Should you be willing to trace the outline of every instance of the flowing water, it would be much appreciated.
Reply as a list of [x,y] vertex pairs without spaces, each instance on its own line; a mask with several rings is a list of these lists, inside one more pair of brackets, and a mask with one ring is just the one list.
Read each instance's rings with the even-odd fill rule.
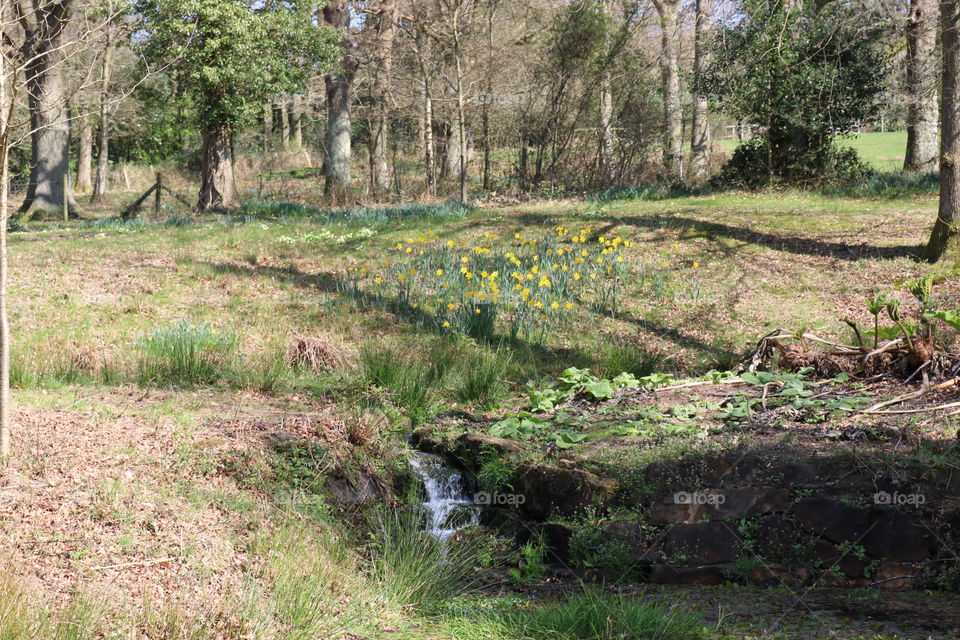
[[425,498],[423,505],[428,515],[426,527],[429,532],[443,543],[458,530],[475,525],[479,521],[480,509],[468,492],[466,483],[461,473],[447,464],[443,457],[433,454],[416,452],[411,456],[410,465],[413,471],[422,479],[425,490]]

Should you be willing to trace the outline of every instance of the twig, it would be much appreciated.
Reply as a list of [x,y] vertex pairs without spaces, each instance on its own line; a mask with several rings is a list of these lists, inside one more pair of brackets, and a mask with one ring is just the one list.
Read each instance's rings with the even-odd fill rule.
[[912,574],[908,575],[904,575],[896,576],[873,582],[867,585],[871,587],[875,586],[896,580],[903,579],[908,579],[917,578],[918,576]]
[[705,385],[742,383],[744,381],[740,377],[716,381],[708,380],[696,381],[661,387],[657,387],[653,388],[653,391],[666,391]]
[[[895,410],[885,411],[872,411],[868,410],[858,411],[861,413],[875,415],[912,414],[939,410],[956,407],[960,407],[960,402],[954,402],[935,406],[912,409]],[[849,410],[853,412],[858,410]]]
[[96,566],[92,569],[97,570],[114,569],[138,566],[146,566],[168,562],[176,560],[175,556],[166,558],[156,559],[145,561],[132,562],[109,565]]
[[903,343],[903,338],[898,338],[885,344],[881,347],[870,352],[863,356],[863,360],[865,361],[872,357],[883,353]]
[[932,360],[926,362],[923,364],[909,376],[904,380],[904,384],[908,383],[919,373],[925,368],[931,364]]

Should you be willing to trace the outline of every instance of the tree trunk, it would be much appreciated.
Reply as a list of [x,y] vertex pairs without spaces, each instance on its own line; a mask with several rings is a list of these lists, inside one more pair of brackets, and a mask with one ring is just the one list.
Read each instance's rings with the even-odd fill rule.
[[935,0],[911,0],[909,16],[906,25],[907,53],[907,88],[908,102],[907,125],[907,144],[904,162],[904,171],[935,171],[938,166],[937,141],[936,66],[935,53],[937,20]]
[[654,0],[660,21],[661,33],[661,70],[663,101],[662,143],[663,147],[663,167],[668,177],[674,179],[682,179],[682,117],[679,81],[679,64],[676,40],[678,0]]
[[[700,182],[707,178],[709,173],[709,156],[710,132],[708,118],[708,102],[706,97],[695,90],[693,97],[691,131],[691,151],[690,172],[693,182]],[[696,0],[695,7],[694,60],[694,79],[695,83],[702,77],[706,69],[706,48],[710,30],[711,0]]]
[[[10,348],[10,336],[7,305],[7,235],[9,204],[9,159],[10,135],[9,125],[13,102],[12,87],[8,94],[7,83],[8,73],[6,55],[0,52],[0,459],[6,460],[11,454],[9,411],[10,402],[9,383]],[[5,22],[6,11],[0,6],[0,22]]]
[[350,173],[351,151],[351,124],[350,103],[351,87],[358,63],[352,53],[354,43],[352,37],[345,32],[350,23],[350,12],[347,0],[332,0],[322,9],[325,23],[335,28],[345,30],[342,42],[344,53],[338,69],[326,76],[327,121],[324,142],[324,150],[325,194],[335,202],[345,202],[349,194],[351,179]]
[[425,138],[424,143],[424,153],[426,177],[426,187],[428,195],[435,195],[436,191],[434,142],[433,131],[433,123],[432,100],[425,84],[424,97],[424,125],[425,129],[424,134]]
[[397,0],[380,0],[377,12],[376,54],[377,58],[374,62],[372,119],[370,141],[371,177],[373,191],[376,196],[381,196],[389,191],[390,182],[388,155],[389,109],[389,98],[393,48],[397,24]]
[[238,205],[234,175],[232,141],[232,133],[229,126],[223,126],[202,132],[203,145],[200,189],[197,208],[201,211],[231,208]]
[[295,94],[292,98],[290,110],[290,123],[292,142],[293,147],[297,149],[302,148],[303,144],[302,117],[302,96]]
[[290,117],[288,107],[288,98],[284,95],[279,101],[279,105],[281,128],[281,145],[284,150],[290,147]]
[[91,200],[97,203],[103,203],[108,187],[109,131],[108,109],[111,69],[112,58],[114,49],[112,45],[111,33],[107,29],[103,57],[100,84],[99,109],[99,134],[96,179]]
[[264,153],[269,152],[271,144],[273,125],[273,104],[268,100],[264,105],[262,120],[262,149]]
[[940,194],[938,215],[925,252],[926,259],[932,262],[947,260],[955,263],[960,262],[960,96],[958,92],[958,82],[960,75],[960,0],[940,0],[941,21],[942,72],[941,89]]
[[[615,133],[613,129],[613,105],[612,80],[609,67],[612,63],[608,53],[601,73],[599,97],[599,155],[598,160],[600,176],[605,183],[611,179],[611,172],[615,142]],[[609,0],[604,0],[602,5],[605,16],[610,13]],[[609,36],[606,40],[609,47]]]
[[89,193],[92,188],[92,158],[93,136],[93,128],[91,120],[88,115],[84,115],[78,120],[79,140],[77,170],[76,182],[74,187],[77,192],[82,193]]
[[450,125],[445,127],[447,131],[444,176],[458,176],[460,164],[460,155],[461,141],[457,115],[454,113],[454,120]]
[[50,54],[39,56],[35,56],[25,69],[31,125],[31,173],[25,200],[20,209],[23,219],[28,219],[37,211],[62,211],[66,199],[69,212],[76,213],[77,206],[68,184],[70,127],[68,109],[62,89],[61,65],[52,59]]

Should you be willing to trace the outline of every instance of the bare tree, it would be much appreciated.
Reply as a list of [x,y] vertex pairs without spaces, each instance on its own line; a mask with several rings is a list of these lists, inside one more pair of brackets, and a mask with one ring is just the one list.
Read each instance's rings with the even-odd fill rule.
[[394,40],[396,36],[398,8],[397,0],[380,0],[375,13],[372,17],[374,46],[372,111],[370,141],[371,185],[375,194],[381,196],[389,190],[390,183],[388,155],[389,111],[389,98],[391,82]]
[[[77,174],[74,189],[79,193],[89,193],[92,188],[92,166],[93,144],[93,124],[89,115],[84,113],[79,115],[77,119],[78,141]],[[80,110],[87,110],[81,105]]]
[[709,172],[709,162],[710,131],[708,119],[709,107],[707,97],[697,90],[697,82],[702,76],[706,68],[706,48],[709,37],[712,6],[711,0],[695,0],[694,47],[694,91],[692,108],[690,173],[693,181],[701,181],[706,178]]
[[663,168],[671,178],[682,178],[682,117],[679,72],[679,58],[677,42],[678,17],[680,0],[652,0],[659,16],[661,36],[661,51],[660,60],[663,102],[662,142],[663,146]]
[[936,62],[935,58],[937,19],[936,11],[937,5],[935,0],[911,0],[909,14],[906,25],[907,54],[906,83],[908,103],[907,126],[907,144],[904,162],[904,171],[935,171],[938,165],[936,83]]
[[[112,64],[117,44],[117,40],[113,25],[109,25],[104,29],[101,59],[101,71],[99,81],[99,133],[96,176],[91,201],[102,203],[106,195],[108,184],[109,145],[109,109],[111,98],[111,82]],[[111,0],[110,5],[111,13],[113,4]]]
[[350,167],[351,157],[351,90],[358,63],[354,51],[356,44],[354,37],[349,33],[350,13],[347,0],[331,0],[322,10],[324,21],[328,26],[343,30],[342,46],[344,53],[338,67],[328,74],[325,80],[326,86],[327,120],[324,141],[324,159],[325,193],[336,202],[346,201],[351,183]]
[[[599,156],[600,174],[605,180],[610,177],[612,161],[616,142],[613,127],[613,96],[611,70],[609,62],[605,60],[600,80],[599,121]],[[610,8],[610,0],[601,0],[604,18],[609,20]],[[608,33],[605,39],[609,47],[610,38]]]
[[941,127],[940,158],[940,193],[938,215],[924,255],[931,262],[946,260],[960,263],[960,96],[958,92],[960,75],[960,0],[940,0],[940,11],[942,67],[940,115]]

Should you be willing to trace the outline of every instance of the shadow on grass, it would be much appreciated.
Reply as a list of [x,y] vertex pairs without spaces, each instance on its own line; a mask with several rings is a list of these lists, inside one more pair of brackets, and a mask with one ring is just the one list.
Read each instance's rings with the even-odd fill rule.
[[[855,261],[867,258],[888,259],[907,257],[915,260],[919,259],[923,249],[922,245],[879,246],[863,243],[853,243],[826,241],[813,237],[789,236],[754,230],[667,213],[644,216],[603,216],[602,220],[611,224],[628,225],[645,229],[686,228],[694,230],[699,236],[708,239],[723,237],[776,250],[795,254],[830,257],[844,260]],[[541,225],[549,221],[549,216],[527,213],[518,216],[517,220],[527,225]]]
[[[185,264],[209,269],[218,274],[270,279],[291,284],[297,287],[320,293],[335,295],[354,302],[362,308],[386,310],[416,328],[419,332],[437,335],[446,335],[435,315],[411,304],[400,297],[361,291],[347,292],[351,287],[350,283],[331,273],[310,274],[292,267],[283,267],[244,265],[193,260],[188,260]],[[496,334],[487,341],[492,345],[510,348],[514,353],[530,362],[534,373],[543,369],[552,372],[555,367],[561,369],[571,366],[583,368],[596,366],[600,361],[597,357],[579,349],[548,346]]]

